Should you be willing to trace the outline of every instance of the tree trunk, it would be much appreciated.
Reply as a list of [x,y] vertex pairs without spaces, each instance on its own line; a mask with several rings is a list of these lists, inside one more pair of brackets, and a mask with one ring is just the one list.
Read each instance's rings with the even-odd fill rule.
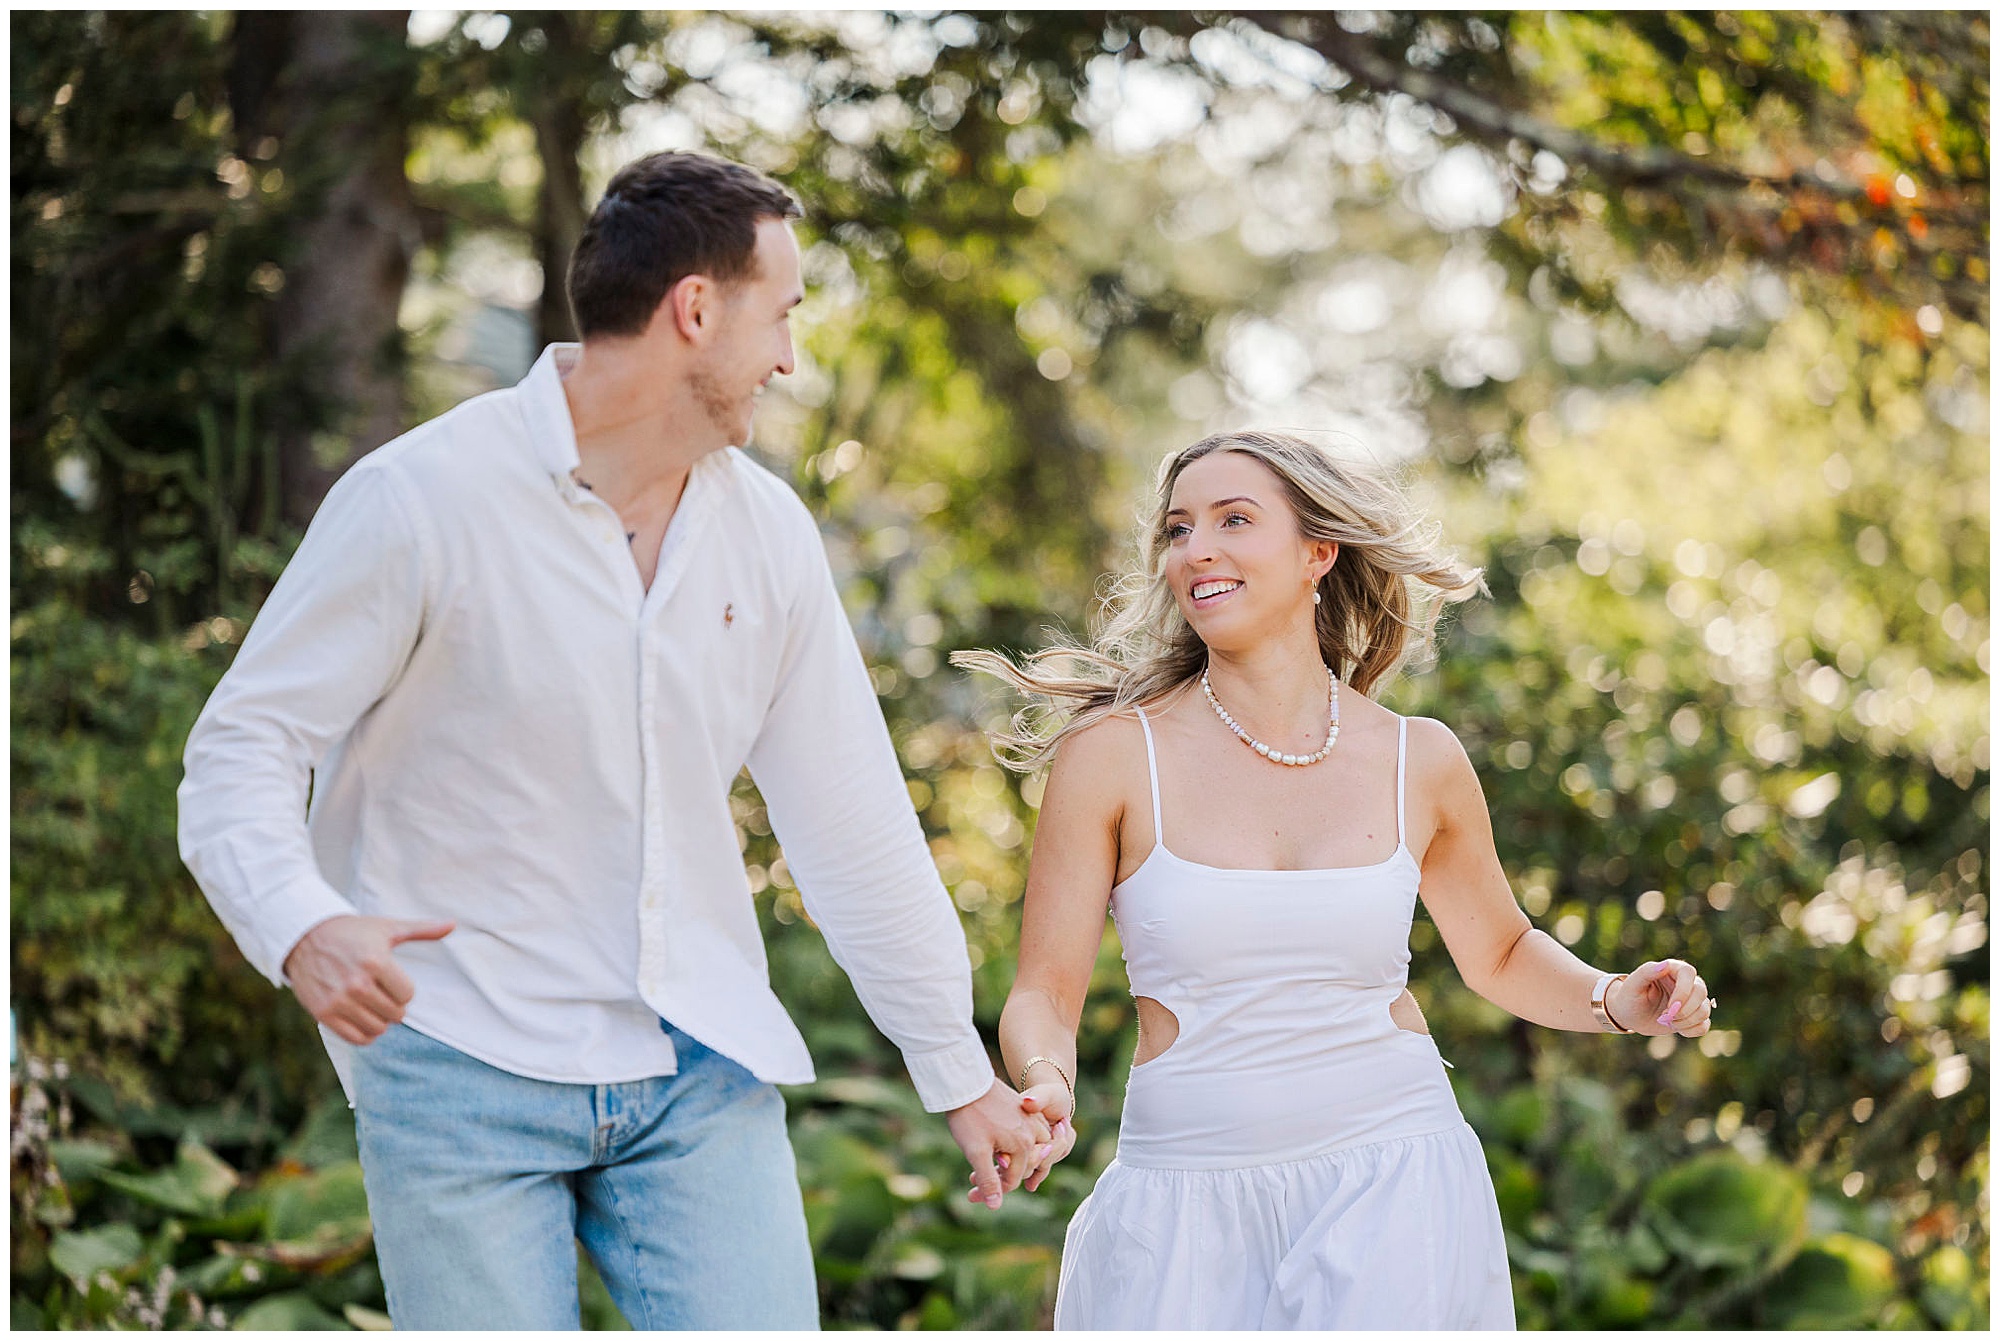
[[404,169],[409,140],[408,101],[413,66],[404,51],[408,12],[299,12],[278,33],[248,22],[240,34],[238,60],[266,60],[282,44],[286,68],[259,90],[254,73],[240,71],[232,83],[256,109],[257,132],[281,136],[280,163],[300,196],[299,220],[270,339],[275,359],[300,371],[315,404],[280,432],[279,453],[283,515],[293,525],[307,523],[327,490],[349,464],[406,429],[399,308],[419,236],[418,217]]
[[[580,155],[587,127],[584,99],[569,95],[569,80],[552,76],[543,86],[545,92],[532,100],[536,142],[543,170],[538,204],[537,243],[543,281],[537,316],[540,344],[577,339],[566,292],[567,266],[585,222]],[[579,40],[578,25],[589,22],[590,17],[557,10],[539,16],[548,41],[544,62],[553,76],[585,66],[596,56],[587,43]]]

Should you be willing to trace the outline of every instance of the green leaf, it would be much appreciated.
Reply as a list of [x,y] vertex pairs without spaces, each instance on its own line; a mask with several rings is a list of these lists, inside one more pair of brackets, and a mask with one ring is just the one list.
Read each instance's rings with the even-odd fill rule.
[[98,1174],[99,1181],[140,1201],[182,1216],[209,1218],[219,1215],[230,1192],[239,1184],[236,1171],[201,1144],[189,1140],[180,1146],[174,1166],[142,1174],[129,1174],[106,1170]]
[[93,1178],[116,1162],[119,1157],[118,1150],[105,1142],[86,1140],[54,1140],[49,1144],[49,1155],[59,1174],[66,1182],[79,1183]]
[[41,1224],[59,1228],[72,1224],[75,1219],[75,1208],[69,1188],[66,1183],[59,1182],[44,1189],[34,1208],[34,1219]]
[[845,1180],[833,1188],[830,1198],[808,1208],[809,1229],[818,1255],[854,1263],[862,1262],[882,1233],[893,1223],[901,1205],[878,1176],[864,1175]]
[[1626,1237],[1624,1253],[1625,1260],[1636,1270],[1645,1274],[1660,1271],[1667,1263],[1668,1255],[1658,1236],[1642,1224],[1635,1224]]
[[232,1321],[230,1329],[242,1331],[353,1330],[347,1322],[324,1309],[305,1291],[291,1291],[266,1297],[253,1303]]
[[131,1136],[163,1136],[215,1145],[239,1145],[267,1139],[275,1134],[270,1123],[232,1103],[187,1109],[168,1103],[131,1103],[120,1098],[116,1090],[102,1078],[78,1073],[65,1082],[76,1100],[102,1122]]
[[916,1325],[917,1330],[959,1330],[958,1314],[948,1294],[938,1290],[934,1290],[926,1296],[918,1314]]
[[1031,1309],[1037,1299],[1047,1299],[1052,1292],[1059,1251],[1045,1244],[1009,1244],[970,1255],[958,1264],[959,1298],[966,1328],[977,1329],[991,1326],[990,1319],[1021,1307],[1025,1300]]
[[1851,1234],[1835,1233],[1808,1242],[1763,1294],[1763,1310],[1768,1325],[1790,1329],[1850,1329],[1868,1324],[1897,1293],[1894,1256],[1884,1246]]
[[312,1169],[319,1169],[358,1160],[358,1150],[354,1116],[341,1095],[333,1094],[322,1099],[313,1106],[304,1125],[282,1148],[280,1155]]
[[119,1273],[138,1261],[143,1251],[143,1244],[137,1230],[126,1224],[112,1224],[85,1231],[59,1233],[51,1244],[49,1255],[51,1263],[75,1285],[79,1292],[87,1292],[94,1277],[101,1272]]
[[1976,1326],[1980,1311],[1976,1288],[1976,1270],[1970,1256],[1961,1248],[1947,1244],[1924,1260],[1919,1298],[1938,1326],[1954,1330],[1969,1330]]
[[246,1241],[258,1238],[265,1224],[266,1210],[263,1198],[251,1194],[233,1196],[220,1215],[187,1220],[186,1227],[189,1236],[196,1239]]
[[326,1277],[362,1259],[373,1240],[360,1165],[351,1162],[314,1173],[298,1173],[296,1165],[286,1165],[266,1178],[250,1201],[262,1214],[260,1243],[217,1243],[218,1248],[227,1255],[250,1259],[268,1269],[288,1269]]
[[1590,1306],[1590,1313],[1595,1324],[1607,1328],[1630,1328],[1642,1324],[1653,1315],[1655,1288],[1651,1283],[1636,1279],[1621,1272],[1615,1272],[1599,1283]]
[[1792,1169],[1773,1163],[1751,1164],[1732,1151],[1716,1151],[1665,1171],[1651,1182],[1644,1197],[1654,1226],[1669,1249],[1698,1267],[1746,1267],[1780,1259],[1805,1237],[1807,1194],[1806,1181]]
[[267,1242],[303,1243],[345,1238],[368,1230],[370,1223],[361,1167],[358,1162],[347,1162],[314,1173],[283,1179],[270,1188],[265,1236]]
[[1509,1261],[1522,1272],[1545,1276],[1554,1281],[1568,1275],[1571,1260],[1565,1253],[1536,1246],[1524,1237],[1511,1232],[1506,1235]]
[[290,1284],[296,1277],[284,1267],[236,1253],[226,1252],[197,1264],[181,1272],[181,1284],[204,1298],[225,1299],[266,1293],[275,1285]]

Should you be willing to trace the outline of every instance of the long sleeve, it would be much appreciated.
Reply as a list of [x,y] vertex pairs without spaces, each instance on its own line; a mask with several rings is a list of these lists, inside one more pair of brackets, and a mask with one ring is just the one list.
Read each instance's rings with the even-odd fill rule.
[[420,543],[411,512],[389,471],[365,460],[336,482],[191,733],[178,795],[180,856],[250,962],[276,985],[284,986],[282,966],[291,949],[315,924],[356,909],[320,875],[305,822],[312,773],[395,681],[418,638],[424,603]]
[[919,1096],[928,1111],[946,1111],[980,1098],[994,1082],[991,1062],[972,1022],[970,967],[962,927],[936,871],[817,533],[809,529],[795,561],[800,575],[773,701],[747,761],[806,905],[874,1023],[900,1048]]

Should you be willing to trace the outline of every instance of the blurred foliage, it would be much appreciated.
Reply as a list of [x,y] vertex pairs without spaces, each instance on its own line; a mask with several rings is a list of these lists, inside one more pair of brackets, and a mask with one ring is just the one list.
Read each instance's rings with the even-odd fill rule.
[[[1592,1084],[1627,1145],[1598,1154],[1545,1146],[1553,1161],[1496,1162],[1524,1288],[1523,1321],[1795,1326],[1949,1325],[1964,1314],[1912,1308],[1923,1261],[1986,1242],[1990,991],[1984,846],[1988,827],[1985,442],[1917,408],[1986,373],[1984,334],[1953,341],[1925,362],[1897,343],[1802,310],[1755,350],[1713,351],[1644,396],[1580,397],[1525,430],[1521,471],[1480,492],[1493,602],[1465,610],[1434,676],[1410,685],[1399,707],[1449,717],[1481,768],[1504,859],[1526,908],[1588,961],[1618,965],[1677,952],[1698,962],[1722,1003],[1717,1030],[1698,1043],[1591,1038],[1554,1038],[1504,1019],[1456,987],[1423,931],[1412,975],[1430,985],[1439,1034],[1493,1041],[1460,1061],[1459,1084],[1497,1094],[1523,1066],[1545,1092]],[[1674,1204],[1764,1216],[1755,1232],[1719,1235],[1771,1254],[1766,1260],[1698,1260],[1709,1231],[1661,1237],[1697,1255],[1635,1273],[1653,1302],[1594,1262],[1574,1180],[1596,1165],[1605,1208],[1626,1210],[1641,1177],[1688,1152],[1705,1152],[1645,1192],[1655,1214]],[[1856,1266],[1846,1295],[1813,1252],[1856,1263],[1835,1233],[1861,1234],[1893,1267],[1884,1286]],[[1722,1151],[1797,1182],[1724,1194]]]
[[282,563],[273,431],[288,407],[306,398],[299,372],[265,363],[265,322],[278,284],[287,195],[281,178],[255,173],[233,147],[224,96],[227,68],[222,16],[131,12],[86,15],[43,12],[12,17],[12,469],[11,514],[15,548],[40,543],[46,562],[14,564],[14,608],[67,585],[92,613],[117,612],[163,636],[224,610],[247,616]]
[[[1391,706],[1449,721],[1481,770],[1505,861],[1529,914],[1593,963],[1689,955],[1721,998],[1720,1028],[1699,1043],[1559,1035],[1522,1025],[1465,991],[1421,919],[1412,977],[1494,1169],[1523,1326],[1986,1327],[1989,1307],[1987,39],[1983,15],[1349,13],[1313,16],[416,14],[408,48],[409,183],[421,223],[403,315],[411,409],[424,415],[519,373],[481,345],[561,334],[540,279],[574,208],[626,157],[663,144],[705,145],[778,173],[807,200],[800,370],[764,404],[757,448],[819,515],[936,860],[967,927],[982,1029],[1005,999],[1039,782],[1000,771],[980,734],[1011,706],[939,667],[957,646],[1038,646],[1050,621],[1083,632],[1159,455],[1206,430],[1251,421],[1331,427],[1333,441],[1407,466],[1494,594],[1457,612],[1437,668],[1390,689]],[[13,1320],[16,1325],[374,1327],[384,1324],[350,1126],[308,1020],[246,967],[173,855],[173,794],[185,732],[296,537],[281,521],[279,438],[341,422],[315,369],[271,356],[288,251],[321,174],[238,124],[248,38],[230,14],[112,12],[12,18],[13,269]],[[1047,1324],[1063,1226],[1111,1155],[1135,1026],[1114,938],[1103,944],[1079,1041],[1080,1147],[1039,1192],[991,1212],[963,1201],[964,1164],[824,951],[747,778],[732,798],[778,988],[806,1033],[824,1079],[788,1092],[827,1326],[1014,1328]],[[621,1325],[599,1280],[584,1271],[585,1320]]]
[[1722,256],[1755,257],[1840,278],[1848,290],[1915,306],[1940,301],[1972,321],[1987,316],[1988,71],[1965,55],[1989,43],[1985,16],[1726,12],[1399,14],[1364,11],[1258,20],[1313,47],[1367,88],[1428,102],[1464,134],[1504,155],[1522,207],[1499,235],[1541,261],[1578,297],[1604,302],[1622,275],[1619,253],[1590,244],[1605,231],[1639,242],[1656,269],[1708,272]]

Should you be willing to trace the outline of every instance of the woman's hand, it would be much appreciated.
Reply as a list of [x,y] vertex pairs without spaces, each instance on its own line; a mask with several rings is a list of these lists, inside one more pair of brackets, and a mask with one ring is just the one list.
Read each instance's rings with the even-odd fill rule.
[[1695,1038],[1709,1033],[1711,1014],[1715,1006],[1705,983],[1693,966],[1677,958],[1646,962],[1611,987],[1604,1003],[1614,1022],[1634,1033],[1652,1036],[1672,1034]]
[[1071,1097],[1065,1086],[1057,1083],[1032,1086],[1021,1095],[1023,1111],[1039,1112],[1050,1124],[1052,1139],[1043,1147],[1044,1153],[1022,1184],[1030,1192],[1039,1187],[1055,1164],[1072,1151],[1076,1143]]
[[[1070,1111],[1071,1100],[1067,1089],[1058,1082],[1029,1087],[1021,1096],[1021,1108],[1024,1114],[1042,1119],[1049,1127],[1049,1138],[1029,1151],[1030,1165],[1018,1185],[1026,1191],[1036,1191],[1056,1163],[1073,1150],[1076,1138]],[[980,1200],[976,1187],[969,1195],[970,1200]],[[1004,1167],[1009,1157],[1002,1155],[998,1157]]]

